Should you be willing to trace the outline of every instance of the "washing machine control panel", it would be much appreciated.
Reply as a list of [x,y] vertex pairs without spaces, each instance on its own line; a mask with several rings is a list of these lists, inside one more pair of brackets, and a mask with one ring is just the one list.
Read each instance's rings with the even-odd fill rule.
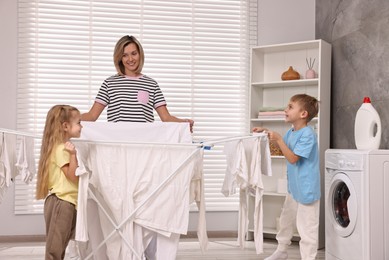
[[345,167],[350,168],[355,168],[357,166],[357,162],[355,161],[347,161],[342,159],[341,158],[338,162],[339,167],[341,168]]
[[363,166],[364,161],[363,159],[363,155],[358,153],[354,154],[350,153],[349,154],[339,153],[326,153],[326,161],[325,159],[326,168],[328,168],[340,170],[349,170],[353,171],[360,170],[358,171],[363,170]]

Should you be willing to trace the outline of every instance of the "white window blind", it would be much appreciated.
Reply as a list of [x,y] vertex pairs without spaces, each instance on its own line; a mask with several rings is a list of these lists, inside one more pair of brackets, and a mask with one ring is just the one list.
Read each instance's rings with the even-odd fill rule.
[[[170,113],[178,117],[191,118],[195,121],[193,138],[199,141],[248,134],[248,94],[249,52],[250,46],[256,44],[257,0],[145,0],[141,1],[111,0],[18,0],[18,81],[17,122],[18,130],[32,132],[38,135],[42,133],[47,112],[54,104],[69,104],[77,107],[85,113],[92,105],[100,85],[104,79],[116,73],[112,60],[113,50],[117,40],[124,35],[133,35],[141,41],[145,52],[145,64],[143,73],[157,80],[165,96]],[[220,191],[224,178],[225,158],[219,145],[205,152],[204,168],[206,205],[208,211],[238,210],[238,196],[224,198]],[[19,180],[16,185],[15,214],[43,213],[43,201],[34,201],[35,181],[28,186]],[[36,141],[36,154],[38,158],[40,140]],[[106,117],[105,112],[99,120],[105,121]]]

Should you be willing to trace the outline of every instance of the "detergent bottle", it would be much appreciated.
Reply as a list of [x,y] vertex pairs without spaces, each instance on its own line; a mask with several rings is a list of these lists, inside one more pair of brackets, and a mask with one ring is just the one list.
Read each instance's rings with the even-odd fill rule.
[[381,121],[379,115],[372,105],[369,97],[364,97],[363,103],[357,112],[355,120],[355,127],[354,131],[355,135],[355,141],[357,149],[369,150],[374,149],[379,149],[381,138]]

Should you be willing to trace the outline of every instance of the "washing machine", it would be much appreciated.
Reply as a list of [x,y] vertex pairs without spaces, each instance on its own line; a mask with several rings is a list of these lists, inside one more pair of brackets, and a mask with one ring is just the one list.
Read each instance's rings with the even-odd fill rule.
[[389,260],[389,150],[360,150],[328,149],[325,154],[325,242],[326,260]]

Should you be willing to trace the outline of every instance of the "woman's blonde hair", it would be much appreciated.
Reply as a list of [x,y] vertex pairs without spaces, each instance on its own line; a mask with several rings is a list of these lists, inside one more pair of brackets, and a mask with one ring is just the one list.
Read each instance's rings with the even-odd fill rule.
[[65,134],[63,123],[70,121],[75,112],[80,113],[78,109],[72,106],[66,105],[54,105],[49,111],[46,118],[46,121],[42,139],[42,142],[38,167],[36,196],[36,199],[43,199],[47,196],[48,192],[49,172],[51,157],[52,152],[57,145],[64,142]]
[[133,36],[126,35],[119,39],[115,47],[113,56],[114,64],[118,74],[122,76],[125,75],[125,68],[123,62],[122,64],[122,60],[124,49],[127,46],[131,43],[135,44],[139,53],[139,65],[136,71],[134,71],[138,74],[140,74],[143,68],[144,62],[144,53],[143,48],[140,42]]

